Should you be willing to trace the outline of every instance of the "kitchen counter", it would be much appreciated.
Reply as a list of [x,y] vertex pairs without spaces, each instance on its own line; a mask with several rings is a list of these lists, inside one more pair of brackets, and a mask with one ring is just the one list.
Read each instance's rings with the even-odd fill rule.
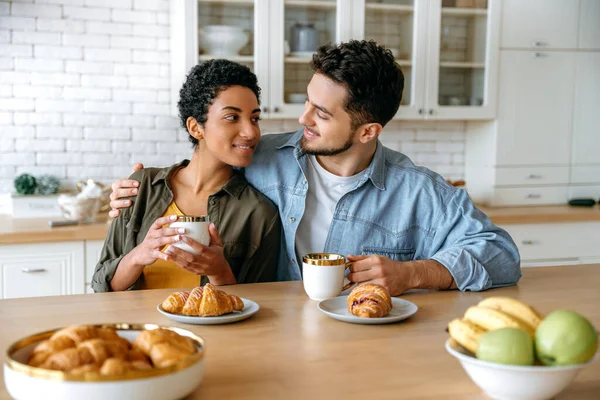
[[[109,227],[108,223],[84,224],[75,226],[49,228],[47,219],[13,219],[9,216],[0,215],[0,245],[7,244],[53,242],[79,240],[104,240]],[[508,207],[498,208],[478,207],[489,216],[494,223],[499,225],[509,224],[544,223],[600,221],[600,207],[538,206],[530,207]]]
[[[388,325],[356,325],[333,320],[319,311],[316,304],[306,296],[300,281],[227,286],[228,292],[256,301],[261,307],[260,311],[248,320],[228,325],[203,326],[179,324],[158,313],[156,307],[173,289],[0,300],[0,362],[11,343],[27,335],[69,325],[124,322],[135,323],[154,323],[185,328],[204,338],[207,346],[205,379],[190,399],[253,399],[276,398],[305,399],[337,398],[346,400],[371,398],[382,399],[487,399],[465,373],[456,359],[447,354],[443,344],[449,335],[444,331],[448,322],[487,296],[513,296],[530,303],[544,313],[560,308],[569,308],[584,314],[596,327],[600,327],[600,284],[599,265],[527,268],[518,285],[481,292],[444,291],[411,293],[400,297],[418,304],[419,311],[406,321]],[[596,361],[581,371],[569,388],[555,399],[583,400],[597,399],[600,392],[600,361]],[[0,399],[9,399],[3,383],[0,387]]]
[[55,242],[93,240],[104,240],[109,228],[109,223],[98,223],[49,228],[48,222],[50,218],[28,219],[14,219],[6,215],[0,215],[0,245],[7,244],[19,244],[32,243]]

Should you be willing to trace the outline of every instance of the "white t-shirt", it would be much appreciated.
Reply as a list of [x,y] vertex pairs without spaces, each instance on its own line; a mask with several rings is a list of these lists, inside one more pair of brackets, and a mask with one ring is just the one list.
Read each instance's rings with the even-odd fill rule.
[[297,254],[297,259],[301,266],[303,256],[308,253],[323,252],[337,203],[342,196],[354,188],[355,184],[367,170],[349,177],[338,176],[327,171],[319,164],[315,156],[309,154],[308,158],[306,175],[308,186],[308,190],[305,205],[305,211],[297,229],[295,249]]

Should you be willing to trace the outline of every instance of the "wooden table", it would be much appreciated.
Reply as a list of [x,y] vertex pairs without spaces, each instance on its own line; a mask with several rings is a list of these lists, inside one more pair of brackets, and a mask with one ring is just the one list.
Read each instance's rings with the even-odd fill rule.
[[[412,293],[401,297],[418,304],[420,310],[408,320],[396,324],[375,326],[350,324],[334,320],[321,313],[313,302],[304,294],[301,282],[288,282],[232,286],[227,288],[229,292],[257,301],[262,309],[252,318],[232,325],[200,326],[180,324],[163,317],[155,308],[172,290],[162,290],[0,300],[0,358],[3,363],[4,352],[9,344],[26,335],[72,324],[118,322],[154,323],[184,327],[205,338],[207,344],[206,373],[203,383],[191,397],[205,399],[320,398],[359,399],[486,399],[463,371],[458,361],[445,352],[444,343],[448,336],[444,330],[448,321],[488,295],[505,295],[521,298],[546,313],[560,307],[578,310],[600,328],[600,265],[580,266],[535,268],[525,269],[523,277],[517,286],[476,293],[462,293],[457,291]],[[576,380],[558,399],[598,399],[600,395],[600,360],[581,371]],[[0,399],[9,398],[3,384],[0,388]]]

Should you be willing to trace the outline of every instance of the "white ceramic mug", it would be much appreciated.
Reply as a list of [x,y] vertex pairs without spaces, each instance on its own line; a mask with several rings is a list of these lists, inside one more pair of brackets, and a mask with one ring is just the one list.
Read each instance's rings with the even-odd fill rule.
[[[185,228],[185,231],[184,235],[203,245],[208,246],[210,243],[210,236],[208,228],[210,223],[208,216],[179,216],[177,220],[168,225],[171,228]],[[179,241],[172,244],[174,246],[193,254],[198,254],[195,250],[183,241]]]
[[354,283],[350,282],[344,286],[344,280],[345,270],[351,266],[353,262],[347,262],[343,255],[331,253],[311,253],[303,256],[303,282],[305,291],[312,300],[320,301],[338,296],[341,292],[351,287]]

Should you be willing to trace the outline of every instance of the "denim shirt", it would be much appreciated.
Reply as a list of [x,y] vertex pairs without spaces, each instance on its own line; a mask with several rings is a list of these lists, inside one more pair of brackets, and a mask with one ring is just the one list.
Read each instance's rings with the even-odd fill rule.
[[[475,207],[465,190],[458,189],[450,185],[439,175],[423,167],[417,167],[407,156],[385,147],[378,141],[375,154],[363,177],[338,201],[323,251],[344,254],[363,255],[378,254],[397,261],[434,259],[448,268],[460,290],[477,291],[516,284],[521,275],[519,254],[516,245],[506,231],[494,225],[485,214]],[[293,133],[265,135],[259,143],[252,163],[245,171],[247,180],[278,206],[283,227],[282,243],[277,276],[278,280],[301,280],[301,271],[295,253],[296,230],[304,212],[308,186],[305,174],[308,158],[298,145],[304,130]],[[321,220],[312,223],[326,223]]]

